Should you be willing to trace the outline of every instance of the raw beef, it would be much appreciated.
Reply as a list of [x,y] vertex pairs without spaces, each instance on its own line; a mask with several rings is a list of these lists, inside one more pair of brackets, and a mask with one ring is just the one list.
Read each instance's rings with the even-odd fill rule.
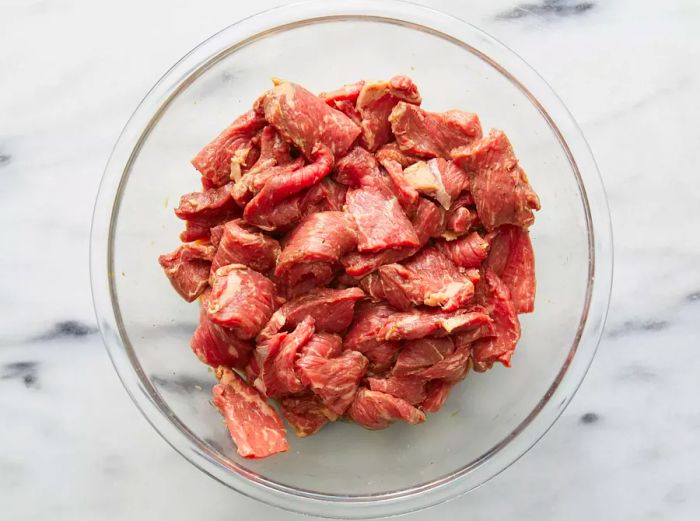
[[451,241],[438,241],[436,244],[439,250],[446,256],[456,265],[465,268],[478,268],[486,259],[488,255],[490,245],[488,241],[483,238],[476,231],[467,236]]
[[341,184],[355,187],[373,183],[381,174],[376,160],[373,155],[360,146],[356,146],[344,157],[337,162],[335,166],[335,180]]
[[237,335],[244,340],[255,337],[270,318],[276,307],[276,288],[272,281],[259,273],[243,265],[232,264],[220,268],[213,274],[212,289],[206,308],[209,318],[216,324],[234,329]]
[[404,264],[391,264],[379,267],[379,273],[382,283],[384,296],[391,305],[400,310],[409,310],[415,305],[439,306],[446,311],[453,311],[466,306],[472,299],[474,292],[474,286],[468,275],[464,273],[442,253],[435,248],[426,247]]
[[350,418],[360,425],[368,429],[375,430],[386,428],[396,420],[401,420],[414,426],[425,421],[424,413],[406,401],[383,392],[364,389],[358,391],[349,409]]
[[341,354],[343,350],[342,345],[342,338],[338,335],[323,332],[314,334],[312,338],[300,348],[299,360],[307,356],[316,356],[326,358],[333,358]]
[[415,191],[435,199],[445,210],[449,210],[453,202],[457,200],[460,194],[469,187],[469,180],[466,173],[451,161],[447,161],[442,158],[434,158],[427,161],[420,161],[415,163],[403,170],[403,178]]
[[276,175],[268,179],[262,188],[245,207],[243,215],[246,221],[265,230],[273,230],[279,227],[279,220],[274,220],[274,214],[279,204],[299,192],[316,184],[330,172],[333,162],[333,157],[329,149],[322,145],[313,149],[312,156],[313,162],[286,175]]
[[480,311],[470,312],[463,310],[455,312],[448,312],[432,310],[416,309],[408,312],[393,313],[390,318],[386,320],[377,333],[377,339],[381,341],[388,341],[418,339],[428,336],[442,336],[484,326],[488,326],[493,322],[488,314]]
[[309,394],[304,396],[283,398],[280,402],[281,410],[283,415],[287,421],[292,427],[298,437],[305,437],[316,433],[329,422],[329,416],[334,416],[315,395]]
[[432,380],[426,384],[426,397],[420,406],[423,411],[433,413],[440,410],[448,399],[450,390],[455,385],[441,380]]
[[453,158],[464,170],[474,173],[471,188],[481,222],[486,229],[490,231],[504,224],[512,224],[523,227],[531,225],[534,221],[533,211],[540,208],[539,199],[530,186],[525,172],[519,165],[509,140],[501,130],[491,130],[488,136],[470,145],[454,150]]
[[244,208],[247,204],[265,185],[268,180],[278,176],[287,177],[304,166],[304,159],[300,157],[285,164],[267,167],[259,169],[254,168],[250,170],[237,179],[231,189],[231,196],[236,202],[238,206]]
[[418,190],[410,182],[405,175],[400,163],[390,159],[386,159],[382,163],[390,178],[394,186],[394,192],[401,205],[405,212],[409,213],[413,211],[420,197]]
[[213,367],[224,366],[232,368],[244,368],[248,362],[254,346],[248,341],[240,339],[233,330],[214,324],[207,315],[203,305],[200,312],[200,320],[191,340],[191,347],[198,358],[204,363]]
[[371,377],[367,378],[368,385],[372,391],[379,391],[404,400],[411,404],[415,405],[421,403],[426,397],[425,384],[425,380],[420,378],[397,376],[392,376],[385,378],[381,378]]
[[357,242],[357,233],[352,220],[348,218],[344,212],[322,212],[306,216],[289,235],[275,270],[275,276],[286,286],[290,288],[306,280],[311,281],[313,286],[326,286],[331,280],[341,257],[352,249]]
[[491,367],[494,362],[501,362],[504,366],[509,367],[512,354],[520,337],[520,327],[517,315],[510,300],[510,293],[507,287],[492,270],[487,269],[481,283],[477,297],[483,304],[493,320],[494,335],[478,340],[474,343],[472,353],[475,371],[483,371]]
[[382,342],[378,338],[378,334],[389,318],[397,313],[391,307],[383,303],[378,303],[366,301],[357,305],[355,312],[353,323],[344,338],[344,345],[345,349],[355,350],[363,353],[368,349]]
[[223,231],[212,264],[212,270],[216,271],[219,267],[231,264],[242,264],[262,273],[270,272],[274,268],[281,250],[279,244],[276,240],[261,233],[238,218],[223,225]]
[[420,160],[420,158],[414,157],[407,154],[401,150],[396,142],[392,142],[384,145],[378,149],[375,155],[378,162],[382,164],[387,160],[399,163],[402,169],[411,165]]
[[319,97],[329,105],[334,106],[339,102],[347,101],[355,104],[362,88],[365,83],[364,81],[360,81],[353,84],[347,84],[335,90],[327,92],[323,92],[319,94]]
[[212,402],[225,419],[228,429],[240,455],[245,458],[263,458],[276,453],[288,451],[288,447],[284,425],[276,412],[259,392],[245,382],[235,373],[229,369],[221,367],[216,372],[221,383],[214,386],[212,393]]
[[328,149],[334,157],[343,157],[360,133],[360,128],[349,118],[341,112],[332,108],[321,99],[302,87],[293,83],[284,82],[278,85],[266,93],[260,101],[266,120],[276,128],[288,142],[292,143],[300,149],[308,159],[315,160],[315,150],[319,144]]
[[402,346],[395,364],[392,370],[392,374],[396,376],[408,376],[419,372],[441,361],[454,350],[454,344],[451,337],[435,338],[426,337],[414,340],[405,341]]
[[536,287],[534,255],[528,231],[519,227],[508,225],[499,227],[497,234],[491,244],[491,251],[486,262],[486,266],[492,269],[509,289],[511,302],[516,313],[525,313],[532,312],[534,308],[535,292]]
[[260,350],[264,351],[259,354],[262,361],[259,375],[255,382],[255,386],[269,398],[275,398],[304,391],[305,386],[296,374],[295,367],[298,352],[312,337],[315,331],[313,318],[307,316],[291,333],[281,333],[269,339]]
[[366,296],[360,288],[337,289],[323,288],[314,290],[307,294],[287,302],[276,311],[260,334],[260,338],[266,338],[286,328],[293,327],[307,317],[312,317],[315,321],[316,330],[332,333],[340,333],[346,330],[352,321],[355,303]]
[[214,257],[215,249],[212,245],[200,242],[184,243],[171,253],[159,256],[159,262],[175,290],[188,302],[194,301],[207,287],[211,264]]
[[410,247],[418,247],[420,243],[414,229],[391,190],[383,184],[376,184],[349,189],[346,198],[346,210],[355,222],[358,232],[358,251],[363,252],[378,252],[383,250]]
[[200,172],[203,178],[213,187],[221,186],[229,182],[230,178],[232,158],[236,157],[244,161],[250,150],[250,142],[258,131],[266,125],[266,121],[261,115],[252,110],[239,117],[213,141],[204,147],[192,161],[193,166]]
[[339,356],[331,358],[308,354],[298,360],[297,365],[302,382],[310,387],[328,409],[339,416],[343,414],[352,402],[360,381],[367,371],[368,361],[363,355],[356,351],[345,351]]
[[229,184],[216,188],[212,188],[203,192],[197,192],[186,194],[181,197],[179,205],[175,210],[176,216],[186,221],[186,229],[181,236],[182,240],[188,242],[209,237],[210,228],[234,218],[240,216],[241,212],[230,194],[233,185]]
[[329,177],[327,177],[310,188],[306,191],[300,201],[300,209],[303,216],[309,215],[315,213],[329,211],[342,211],[345,201],[347,187],[338,183]]
[[482,137],[482,132],[478,116],[476,114],[453,110],[441,113],[429,112],[409,103],[399,102],[392,111],[389,118],[394,136],[401,150],[409,154],[427,158],[440,157],[449,160],[451,151],[458,147],[468,145]]
[[374,151],[380,146],[390,141],[392,137],[391,127],[389,116],[399,100],[414,104],[420,104],[421,98],[417,87],[410,78],[403,76],[395,76],[388,81],[369,82],[364,84],[356,101],[356,107],[362,119],[361,124],[362,131],[361,140],[362,144],[367,150]]
[[[250,172],[258,172],[276,166],[283,166],[293,161],[290,151],[289,145],[272,126],[266,126],[261,133],[260,144],[260,154],[257,160],[251,168]],[[232,171],[232,179],[237,180],[235,173]],[[238,177],[240,179],[240,172]]]

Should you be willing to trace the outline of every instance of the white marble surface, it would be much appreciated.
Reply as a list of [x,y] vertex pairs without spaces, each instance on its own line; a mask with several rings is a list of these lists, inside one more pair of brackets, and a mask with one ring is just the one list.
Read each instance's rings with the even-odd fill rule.
[[[223,26],[277,2],[172,1],[0,0],[0,227],[3,239],[0,251],[0,479],[0,518],[10,520],[78,520],[301,519],[236,495],[191,466],[164,443],[132,405],[114,373],[95,327],[88,278],[88,236],[92,205],[106,157],[135,104],[164,71],[190,48]],[[406,519],[611,519],[700,519],[700,428],[698,339],[700,331],[700,235],[697,231],[700,190],[697,179],[700,136],[700,5],[696,0],[649,1],[628,0],[464,2],[441,0],[422,2],[472,21],[514,48],[547,79],[578,119],[596,156],[609,193],[616,245],[616,275],[608,329],[587,379],[560,421],[532,451],[501,475],[468,496]]]

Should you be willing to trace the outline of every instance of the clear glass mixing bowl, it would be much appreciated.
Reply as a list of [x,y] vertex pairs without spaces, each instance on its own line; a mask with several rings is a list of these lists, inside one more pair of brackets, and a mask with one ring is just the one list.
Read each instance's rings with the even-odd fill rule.
[[[582,380],[596,350],[607,309],[612,271],[612,250],[609,217],[604,190],[588,146],[570,114],[545,82],[513,52],[471,25],[431,9],[401,2],[319,1],[274,9],[238,22],[204,42],[175,65],[146,96],[127,124],[109,160],[97,200],[92,230],[91,275],[98,323],[117,372],[135,403],[158,432],[189,461],[238,492],[285,509],[330,517],[367,518],[418,510],[472,490],[510,465],[540,438],[562,412]],[[484,374],[472,374],[454,390],[444,409],[420,426],[397,425],[374,433],[340,421],[306,440],[290,436],[290,452],[266,460],[250,461],[239,458],[219,414],[209,403],[213,374],[190,352],[189,339],[197,321],[197,306],[184,303],[171,288],[155,259],[176,246],[182,223],[172,215],[180,194],[198,189],[199,177],[188,160],[269,86],[272,75],[294,81],[318,92],[361,79],[382,79],[398,73],[411,75],[419,85],[428,110],[459,108],[479,113],[484,127],[505,129],[543,204],[531,233],[537,260],[538,289],[535,313],[522,316],[523,335],[510,369],[498,367]]]

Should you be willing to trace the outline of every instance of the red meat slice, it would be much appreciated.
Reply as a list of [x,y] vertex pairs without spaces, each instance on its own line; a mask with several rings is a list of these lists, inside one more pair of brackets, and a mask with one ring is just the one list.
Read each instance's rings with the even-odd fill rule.
[[335,417],[322,403],[315,395],[308,395],[299,397],[289,397],[282,399],[280,403],[282,414],[293,429],[298,437],[305,437],[316,433],[330,421],[328,416]]
[[498,232],[491,244],[491,250],[485,265],[492,269],[509,289],[511,301],[516,313],[526,313],[533,312],[536,287],[534,254],[528,231],[519,227],[508,225],[498,228]]
[[281,250],[277,241],[261,233],[257,232],[255,228],[248,225],[243,221],[239,219],[230,221],[223,226],[223,232],[212,265],[212,270],[216,271],[219,267],[231,264],[243,264],[259,272],[264,273],[271,271],[274,267]]
[[388,118],[396,104],[401,100],[414,104],[420,104],[421,98],[417,87],[410,78],[403,76],[395,76],[388,81],[371,82],[365,83],[360,92],[356,102],[357,109],[362,119],[361,124],[362,131],[361,140],[363,146],[370,151],[374,151],[380,146],[392,140],[391,125]]
[[218,187],[227,183],[230,179],[232,157],[237,157],[244,160],[250,149],[250,142],[257,132],[265,126],[266,122],[262,115],[251,110],[239,117],[213,141],[204,147],[192,161],[193,166],[198,170],[210,186]]
[[510,300],[510,294],[507,287],[491,269],[486,269],[483,279],[478,288],[477,299],[482,302],[493,320],[494,335],[487,338],[483,338],[474,342],[472,352],[475,370],[484,371],[490,368],[494,362],[501,362],[504,366],[509,367],[512,354],[520,337],[520,327],[517,315]]
[[377,334],[377,339],[381,341],[389,341],[417,339],[429,336],[441,336],[490,325],[492,321],[488,314],[480,311],[469,312],[462,310],[455,312],[447,312],[434,310],[417,309],[407,312],[393,313],[391,317],[387,319]]
[[294,327],[306,317],[312,317],[315,321],[316,330],[334,333],[340,333],[347,329],[352,321],[355,303],[366,295],[360,288],[337,289],[323,288],[314,290],[307,294],[287,302],[278,309],[272,316],[270,320],[260,333],[259,338],[267,338],[287,327]]
[[486,259],[488,255],[490,245],[488,241],[481,237],[477,232],[474,232],[465,237],[451,241],[438,241],[436,245],[438,249],[456,265],[465,268],[478,268]]
[[407,213],[413,211],[420,197],[419,193],[406,177],[399,162],[389,159],[385,159],[381,164],[386,170],[394,186],[394,191],[402,207]]
[[[251,168],[251,172],[256,172],[276,166],[289,164],[293,159],[290,153],[290,149],[289,145],[281,136],[274,127],[268,125],[263,129],[260,139],[260,154],[256,162]],[[232,171],[232,177],[237,180],[235,175]]]
[[350,186],[361,186],[367,184],[372,184],[381,175],[379,169],[378,164],[373,155],[360,146],[356,146],[345,156],[336,162],[335,169],[335,178],[338,183]]
[[354,106],[362,88],[366,81],[362,81],[362,80],[356,83],[344,85],[338,89],[332,91],[319,93],[319,97],[331,106],[335,106],[338,102],[347,101],[351,102]]
[[261,350],[264,351],[262,358],[261,370],[258,378],[255,382],[256,387],[269,398],[275,398],[290,394],[302,392],[306,387],[296,374],[295,365],[298,351],[311,339],[315,331],[313,318],[307,317],[297,325],[293,332],[275,335],[279,338],[271,338]]
[[234,331],[214,324],[208,317],[203,306],[200,312],[200,320],[191,340],[191,347],[198,358],[204,363],[213,367],[222,366],[240,368],[245,367],[253,350],[253,345],[249,342],[238,338]]
[[425,380],[412,377],[391,376],[387,378],[379,378],[371,377],[367,378],[368,385],[372,391],[379,391],[404,400],[411,404],[415,405],[421,403],[426,397],[425,384]]
[[449,354],[442,360],[429,367],[415,373],[414,377],[425,380],[433,380],[438,379],[450,383],[455,383],[461,380],[465,377],[468,370],[470,354],[469,348],[460,348]]
[[342,211],[345,201],[347,187],[334,181],[331,177],[327,177],[307,190],[300,201],[300,207],[301,211],[304,216],[314,213],[329,211]]
[[293,287],[305,280],[310,282],[314,286],[325,286],[331,281],[333,274],[341,256],[353,249],[357,241],[357,235],[352,221],[342,212],[322,212],[306,216],[289,235],[284,248],[279,258],[275,273],[276,277],[289,288]]
[[399,376],[406,376],[414,374],[441,361],[454,350],[454,345],[451,337],[445,337],[441,338],[422,338],[404,342],[402,346],[395,364],[392,370],[392,375]]
[[260,168],[255,167],[244,174],[240,178],[236,180],[231,191],[231,196],[240,207],[245,207],[250,200],[264,187],[267,181],[274,177],[287,177],[304,166],[304,158],[300,157],[285,164]]
[[302,382],[310,387],[328,409],[339,416],[343,414],[352,402],[360,381],[367,371],[368,361],[363,355],[356,351],[346,351],[337,357],[329,358],[308,354],[297,360],[297,366]]
[[519,165],[509,140],[501,130],[491,130],[488,136],[468,146],[462,147],[454,151],[453,158],[464,170],[475,173],[471,185],[471,193],[474,198],[480,219],[485,228],[490,231],[504,224],[512,224],[523,227],[531,225],[534,221],[533,210],[539,210],[540,206],[539,199],[530,186],[525,172]]
[[360,133],[358,126],[349,118],[341,112],[332,108],[321,99],[299,85],[285,82],[268,91],[259,102],[265,115],[265,119],[277,129],[287,141],[294,143],[308,159],[315,160],[315,149],[319,144],[328,149],[334,157],[343,157]]
[[393,366],[396,360],[400,347],[400,342],[380,342],[364,349],[363,355],[369,360],[369,370],[374,374],[380,374],[385,372]]
[[426,397],[420,406],[423,411],[433,413],[439,411],[448,399],[450,390],[451,390],[454,384],[449,383],[441,380],[434,380],[426,383]]
[[207,287],[211,262],[214,256],[215,248],[209,244],[198,242],[184,243],[174,251],[159,257],[159,262],[174,289],[188,302],[194,301]]
[[243,214],[246,221],[263,229],[270,230],[277,229],[279,221],[275,221],[270,217],[280,203],[301,191],[314,185],[326,176],[330,171],[333,164],[333,156],[328,148],[323,145],[314,149],[313,154],[313,162],[286,175],[276,175],[267,180],[264,186],[246,206]]
[[401,150],[396,142],[391,142],[380,147],[377,151],[375,155],[377,161],[382,164],[388,160],[399,163],[403,169],[419,161],[419,158],[414,157],[407,154]]
[[342,350],[342,338],[338,335],[320,332],[322,333],[315,333],[312,338],[304,345],[301,348],[299,352],[299,360],[307,356],[314,356],[326,358],[333,358],[341,354]]
[[243,265],[231,264],[218,269],[212,276],[212,290],[206,306],[206,310],[210,319],[216,324],[234,329],[237,335],[244,340],[255,337],[270,318],[276,306],[276,288],[272,281],[259,273]]
[[360,280],[360,286],[373,300],[378,301],[385,300],[386,296],[384,292],[383,285],[379,273],[375,272],[374,271]]
[[355,222],[358,232],[358,242],[357,247],[360,252],[376,252],[384,250],[411,247],[418,247],[420,243],[413,227],[403,211],[398,201],[389,188],[382,184],[377,183],[372,185],[349,189],[346,198],[346,210]]
[[216,188],[212,188],[203,192],[195,192],[183,195],[180,200],[179,206],[175,209],[176,216],[186,221],[186,229],[181,235],[181,240],[188,242],[209,237],[210,228],[234,218],[240,216],[241,212],[231,195],[232,183]]
[[349,409],[349,415],[355,422],[367,429],[376,430],[386,428],[395,420],[402,420],[412,425],[421,423],[426,420],[424,413],[406,401],[383,392],[364,389],[358,391]]
[[470,144],[483,136],[478,116],[476,114],[455,110],[439,113],[428,112],[414,105],[403,102],[399,102],[389,116],[393,133],[401,150],[409,154],[424,157],[441,157],[449,160],[452,149]]
[[354,319],[350,328],[344,338],[344,348],[357,351],[364,353],[367,349],[380,343],[377,339],[378,333],[390,317],[396,313],[391,307],[381,302],[375,302],[365,301],[358,304],[355,311]]
[[458,268],[444,255],[434,247],[429,247],[422,250],[403,265],[397,264],[386,265],[379,268],[379,274],[381,279],[386,300],[397,309],[408,310],[414,305],[440,306],[444,311],[452,311],[464,307],[471,301],[474,294],[474,286],[469,277]]
[[284,425],[276,412],[256,390],[247,384],[236,374],[231,370],[221,367],[216,372],[221,383],[214,386],[212,393],[212,402],[225,419],[228,429],[240,455],[245,458],[264,458],[280,452],[284,452],[288,450]]
[[220,224],[215,226],[210,229],[210,234],[209,241],[214,247],[218,249],[222,237],[224,232],[224,225]]
[[467,174],[455,164],[442,158],[435,158],[427,161],[420,161],[415,163],[403,170],[403,178],[408,185],[412,187],[415,191],[435,199],[445,210],[449,210],[453,202],[457,200],[460,194],[469,187],[469,180]]

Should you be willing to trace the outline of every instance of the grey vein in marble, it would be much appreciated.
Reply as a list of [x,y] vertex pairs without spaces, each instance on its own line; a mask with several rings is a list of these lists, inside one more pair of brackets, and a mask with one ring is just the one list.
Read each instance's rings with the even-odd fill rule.
[[530,17],[537,17],[543,19],[550,19],[556,17],[565,17],[583,14],[595,7],[594,2],[579,2],[567,0],[545,0],[539,3],[523,3],[511,9],[506,10],[496,15],[496,19],[507,20],[518,19]]

